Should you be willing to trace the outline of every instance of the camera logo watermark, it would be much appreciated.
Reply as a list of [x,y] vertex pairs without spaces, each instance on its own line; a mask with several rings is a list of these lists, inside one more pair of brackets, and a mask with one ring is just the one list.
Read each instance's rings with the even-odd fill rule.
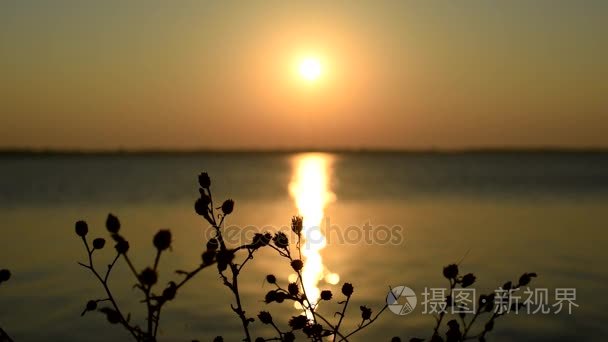
[[[475,288],[455,288],[451,290],[444,288],[431,288],[425,287],[422,293],[422,314],[475,314],[481,311],[486,312],[492,312],[496,314],[515,313],[525,312],[527,314],[559,314],[563,312],[569,315],[580,305],[576,303],[577,297],[576,288],[555,288],[553,292],[546,288],[537,288],[533,289],[527,288],[504,289],[500,287],[490,295],[477,296]],[[405,315],[410,313],[415,309],[417,302],[417,297],[414,291],[405,286],[398,286],[389,291],[386,300],[389,310],[398,315]],[[552,301],[549,299],[553,293]]]
[[411,313],[415,308],[417,304],[417,297],[414,291],[408,287],[404,286],[398,286],[390,290],[387,295],[386,302],[390,311],[397,315],[405,315]]

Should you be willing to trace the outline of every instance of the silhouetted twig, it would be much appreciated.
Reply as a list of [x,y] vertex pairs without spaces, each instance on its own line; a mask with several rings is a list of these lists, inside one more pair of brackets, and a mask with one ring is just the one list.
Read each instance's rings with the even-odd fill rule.
[[[94,239],[91,246],[87,240],[88,226],[85,221],[77,221],[75,228],[76,234],[80,236],[87,252],[88,260],[87,264],[79,262],[80,265],[91,272],[104,288],[107,298],[88,300],[82,315],[95,310],[105,314],[110,323],[122,325],[137,341],[156,341],[162,307],[169,301],[175,298],[177,290],[204,268],[212,264],[212,260],[205,264],[205,260],[192,272],[178,271],[178,274],[185,275],[184,279],[177,283],[173,281],[169,282],[160,294],[155,294],[153,290],[158,278],[158,266],[163,252],[170,248],[172,236],[170,230],[161,230],[153,237],[153,244],[157,251],[152,267],[147,267],[142,272],[137,271],[128,254],[129,248],[129,243],[119,232],[121,227],[120,222],[116,216],[109,214],[106,221],[106,227],[115,243],[116,255],[103,274],[94,266],[94,251],[104,249],[106,242],[102,237]],[[108,284],[109,278],[114,267],[121,255],[136,280],[135,288],[139,289],[144,297],[142,301],[146,307],[146,328],[142,329],[139,325],[131,324],[130,314],[125,315],[121,310]],[[103,307],[98,309],[98,303],[108,301],[112,307]]]
[[[294,252],[286,234],[279,232],[272,234],[265,232],[256,233],[251,242],[234,247],[228,245],[223,235],[225,220],[234,210],[234,201],[230,199],[223,201],[221,206],[214,206],[211,188],[211,181],[207,173],[201,173],[198,178],[200,196],[195,202],[194,208],[197,214],[203,217],[211,226],[214,235],[206,244],[206,249],[202,254],[202,262],[193,271],[175,271],[184,278],[178,281],[170,281],[160,293],[155,292],[161,258],[164,252],[171,247],[172,237],[170,230],[158,230],[152,241],[156,251],[152,265],[138,272],[129,254],[129,242],[119,233],[121,226],[117,217],[109,213],[105,225],[115,244],[116,255],[105,271],[101,273],[94,265],[95,251],[104,248],[106,240],[102,238],[93,239],[92,246],[87,239],[88,225],[83,221],[78,221],[75,226],[76,234],[81,237],[87,253],[88,263],[78,263],[91,272],[100,283],[105,291],[105,298],[88,301],[82,315],[96,310],[104,314],[110,323],[122,325],[136,341],[156,341],[163,306],[176,297],[178,290],[205,268],[215,264],[222,282],[233,293],[234,301],[230,306],[241,322],[243,329],[243,341],[252,342],[251,323],[255,322],[255,318],[247,315],[243,305],[239,284],[239,277],[259,249],[269,247],[288,262],[297,275],[294,281],[282,287],[273,274],[266,275],[266,282],[276,287],[266,293],[264,300],[265,304],[298,303],[303,312],[290,318],[287,323],[288,329],[281,329],[280,324],[274,321],[270,311],[260,311],[256,317],[263,324],[270,325],[277,335],[266,338],[258,337],[254,341],[294,341],[299,331],[310,341],[322,341],[326,339],[341,342],[350,338],[376,321],[387,308],[387,303],[374,315],[372,309],[365,305],[359,306],[361,321],[348,332],[344,332],[344,321],[354,289],[352,283],[343,283],[341,290],[344,300],[338,301],[341,306],[334,316],[339,316],[334,324],[317,310],[320,301],[330,302],[334,297],[331,290],[322,290],[318,302],[313,302],[307,293],[303,278],[302,239],[303,217],[296,216],[291,219],[291,229],[296,235]],[[132,323],[130,314],[123,314],[108,284],[111,272],[120,258],[124,261],[135,278],[135,286],[142,295],[141,301],[146,307],[145,329]],[[447,321],[446,342],[457,342],[475,338],[483,342],[493,328],[495,320],[506,313],[493,312],[481,331],[474,335],[470,335],[473,325],[483,315],[492,311],[494,294],[480,296],[478,309],[468,321],[463,313],[459,315],[462,328],[456,319]],[[443,276],[449,280],[449,293],[445,300],[446,307],[454,306],[453,293],[457,286],[464,288],[474,284],[476,277],[471,273],[459,276],[458,265],[452,264],[443,268]],[[430,341],[435,342],[444,341],[439,332],[447,313],[443,310],[436,318],[436,322]],[[514,287],[510,281],[503,285],[503,289],[511,290],[527,285],[536,273],[524,273]],[[236,253],[244,254],[240,263],[236,261]],[[97,308],[101,302],[108,302],[109,306]],[[393,337],[392,342],[400,342],[400,337]],[[214,341],[224,341],[219,335]],[[414,342],[425,340],[413,337]]]
[[[457,264],[452,264],[444,267],[443,272],[444,277],[448,279],[450,286],[450,290],[448,295],[445,299],[445,309],[441,311],[436,319],[436,324],[433,330],[433,334],[429,341],[434,342],[461,342],[467,340],[476,339],[482,342],[486,341],[486,335],[493,330],[495,320],[513,310],[518,310],[523,304],[514,304],[513,308],[496,307],[495,302],[496,293],[484,294],[480,295],[478,299],[473,298],[478,304],[471,318],[467,321],[465,312],[459,312],[458,316],[462,324],[462,329],[456,318],[447,322],[448,329],[445,334],[446,338],[440,337],[439,330],[443,319],[447,314],[447,309],[459,304],[453,297],[454,290],[458,285],[462,288],[466,288],[472,285],[476,280],[475,274],[470,273],[460,276]],[[507,282],[498,289],[505,292],[506,296],[501,299],[500,303],[511,303],[510,299],[512,291],[520,289],[520,287],[528,285],[537,274],[532,272],[530,273],[524,273],[514,285],[512,281]],[[488,313],[490,317],[486,322],[480,332],[472,336],[468,335],[478,318]],[[419,338],[411,338],[410,342],[421,342],[426,340]]]
[[[7,281],[11,278],[11,272],[7,269],[0,269],[0,284],[1,284]],[[1,328],[0,329],[0,342],[11,342],[13,341],[9,335]]]

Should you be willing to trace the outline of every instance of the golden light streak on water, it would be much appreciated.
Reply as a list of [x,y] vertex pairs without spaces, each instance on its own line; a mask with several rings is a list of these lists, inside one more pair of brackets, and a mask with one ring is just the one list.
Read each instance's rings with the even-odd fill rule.
[[[299,213],[303,218],[302,242],[301,242],[304,265],[302,273],[302,280],[305,291],[310,301],[314,305],[318,302],[320,295],[319,282],[324,281],[330,284],[337,284],[339,280],[339,274],[329,272],[322,259],[320,252],[327,244],[321,228],[325,209],[328,204],[335,200],[335,194],[331,192],[330,185],[331,170],[333,159],[332,155],[320,153],[308,153],[297,155],[293,161],[293,176],[288,188],[294,200]],[[292,274],[290,281],[296,280]]]

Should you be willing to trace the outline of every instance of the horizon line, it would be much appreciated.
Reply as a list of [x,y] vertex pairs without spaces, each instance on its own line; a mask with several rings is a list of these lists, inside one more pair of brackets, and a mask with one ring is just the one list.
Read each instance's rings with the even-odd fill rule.
[[280,154],[303,153],[380,153],[445,154],[524,153],[608,153],[608,147],[581,147],[559,146],[536,146],[514,147],[503,146],[501,147],[473,147],[451,148],[311,148],[229,148],[225,149],[211,148],[141,148],[125,149],[121,148],[109,149],[41,148],[0,148],[0,155],[129,155],[196,154],[246,153],[275,153]]

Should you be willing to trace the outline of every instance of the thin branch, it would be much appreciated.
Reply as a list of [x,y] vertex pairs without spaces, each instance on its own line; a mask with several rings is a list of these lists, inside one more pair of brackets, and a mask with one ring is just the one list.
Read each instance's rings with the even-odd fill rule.
[[338,341],[348,341],[347,338],[353,335],[371,324],[388,308],[388,304],[385,304],[381,310],[372,318],[367,321],[367,323],[359,325],[355,330],[348,334],[340,340]]
[[334,334],[333,338],[335,341],[336,335],[337,334],[338,334],[339,329],[342,322],[348,305],[350,298],[350,296],[347,296],[347,298],[344,304],[342,312],[340,314],[340,318],[333,332]]
[[121,311],[108,286],[107,282],[107,278],[116,260],[116,258],[109,268],[104,278],[101,277],[95,268],[93,262],[92,255],[93,251],[89,247],[88,243],[85,237],[82,237],[83,242],[87,251],[89,261],[89,265],[85,265],[81,263],[78,263],[89,269],[100,282],[105,290],[106,294],[114,309],[118,314],[120,318],[120,322],[133,336],[137,340],[139,340],[134,328],[129,325]]

